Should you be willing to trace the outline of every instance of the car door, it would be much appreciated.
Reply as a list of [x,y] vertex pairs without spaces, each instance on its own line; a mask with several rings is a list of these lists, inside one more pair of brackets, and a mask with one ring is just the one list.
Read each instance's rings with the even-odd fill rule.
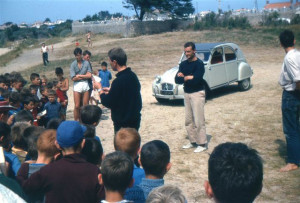
[[210,64],[208,68],[209,80],[209,85],[211,89],[213,89],[219,86],[222,86],[228,82],[227,77],[225,66],[223,52],[223,48],[221,47],[217,47],[219,48],[215,48],[212,52],[212,55],[210,60]]
[[237,81],[238,77],[238,64],[237,57],[235,51],[232,47],[226,46],[224,46],[225,65],[227,76],[227,78],[229,83]]

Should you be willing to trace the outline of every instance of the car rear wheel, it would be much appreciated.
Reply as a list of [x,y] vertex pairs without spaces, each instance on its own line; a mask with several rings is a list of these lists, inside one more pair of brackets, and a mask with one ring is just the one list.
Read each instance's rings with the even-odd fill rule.
[[245,91],[249,89],[250,89],[251,85],[251,81],[250,78],[248,78],[243,80],[239,82],[238,83],[239,87],[241,91]]

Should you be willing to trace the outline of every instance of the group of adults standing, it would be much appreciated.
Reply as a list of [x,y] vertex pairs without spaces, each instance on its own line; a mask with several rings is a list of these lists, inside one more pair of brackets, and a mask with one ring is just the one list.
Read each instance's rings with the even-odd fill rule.
[[[300,162],[300,125],[299,121],[300,107],[300,52],[294,48],[295,41],[293,31],[286,30],[279,35],[280,42],[286,53],[279,82],[283,89],[282,102],[283,130],[286,137],[287,145],[287,165],[279,170],[283,172],[298,169]],[[117,71],[116,78],[112,83],[111,88],[102,88],[99,92],[102,104],[111,109],[111,115],[114,126],[115,133],[122,127],[131,127],[139,130],[141,119],[142,100],[141,95],[141,86],[138,78],[134,72],[127,66],[127,56],[124,50],[120,48],[113,48],[108,53],[109,62],[114,72]],[[207,140],[204,111],[205,99],[205,82],[203,78],[205,71],[204,64],[200,59],[196,57],[196,51],[194,42],[188,42],[184,44],[184,52],[187,59],[179,65],[179,69],[175,77],[176,84],[184,84],[185,124],[189,140],[189,143],[183,146],[182,149],[194,148],[196,153],[205,151],[207,148]],[[74,99],[75,103],[74,116],[75,120],[79,119],[80,98],[83,98],[83,106],[89,102],[86,95],[89,88],[87,81],[91,76],[91,68],[89,63],[82,59],[80,49],[76,48],[74,52],[76,59],[71,66],[71,77],[74,82]]]

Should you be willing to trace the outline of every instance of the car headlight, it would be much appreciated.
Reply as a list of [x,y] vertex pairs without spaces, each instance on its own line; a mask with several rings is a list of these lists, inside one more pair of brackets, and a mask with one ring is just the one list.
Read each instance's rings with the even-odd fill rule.
[[159,94],[159,90],[158,86],[155,86],[154,90],[155,92],[155,94]]
[[156,76],[155,79],[156,83],[160,83],[161,79],[161,76]]

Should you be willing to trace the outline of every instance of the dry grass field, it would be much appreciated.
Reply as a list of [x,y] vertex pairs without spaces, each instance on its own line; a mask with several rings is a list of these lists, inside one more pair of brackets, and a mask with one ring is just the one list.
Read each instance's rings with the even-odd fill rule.
[[[204,190],[203,184],[207,178],[207,161],[214,147],[223,142],[242,142],[256,149],[264,159],[264,186],[261,194],[255,202],[300,202],[300,170],[287,173],[280,173],[279,168],[285,164],[286,152],[285,138],[282,132],[281,113],[281,89],[278,84],[278,80],[284,53],[277,41],[276,36],[262,35],[258,33],[247,33],[247,31],[233,31],[225,33],[218,31],[206,31],[198,32],[188,31],[182,32],[175,32],[129,38],[121,38],[117,36],[97,35],[93,38],[92,59],[94,69],[99,67],[99,61],[107,60],[106,53],[113,47],[123,47],[128,55],[128,64],[139,77],[142,87],[143,106],[140,133],[142,137],[142,144],[154,139],[164,140],[170,147],[172,168],[165,177],[165,183],[179,186],[183,191],[189,202],[212,202],[207,197]],[[186,41],[205,42],[230,41],[239,44],[254,72],[252,79],[252,88],[245,92],[240,92],[236,84],[212,92],[212,98],[207,101],[205,109],[207,132],[210,140],[207,152],[196,154],[192,150],[182,150],[182,145],[188,142],[184,125],[184,107],[182,103],[159,104],[152,95],[151,84],[155,76],[161,74],[178,63],[182,50],[182,46]],[[55,66],[62,66],[68,76],[69,64],[71,60],[75,42],[73,37],[70,42],[54,50],[49,57],[51,63],[49,67],[42,67],[40,53],[31,53],[32,57],[23,57],[26,51],[17,60],[21,61],[23,74],[28,77],[30,72],[36,71],[42,74],[46,74],[49,78],[53,78]],[[103,108],[102,120],[97,128],[97,134],[101,139],[106,154],[113,151],[113,127],[110,117],[110,109]],[[73,112],[73,106],[72,101],[68,108],[68,118],[72,120]],[[88,47],[82,36],[77,36],[84,50]],[[0,66],[0,72],[11,70]],[[37,61],[37,66],[32,67],[32,61]],[[72,98],[71,87],[68,95]]]

